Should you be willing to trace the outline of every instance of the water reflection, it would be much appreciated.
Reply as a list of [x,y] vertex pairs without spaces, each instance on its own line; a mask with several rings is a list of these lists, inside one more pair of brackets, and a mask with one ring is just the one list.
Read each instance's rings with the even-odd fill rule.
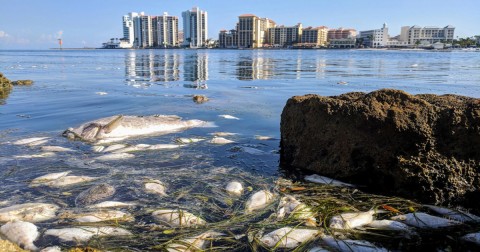
[[204,52],[200,53],[195,51],[195,52],[187,54],[185,56],[183,70],[184,68],[184,80],[187,81],[197,82],[202,83],[208,80],[208,70],[209,60],[208,53]]
[[135,51],[130,51],[125,58],[125,63],[126,81],[130,84],[134,84],[137,82],[165,82],[178,81],[180,78],[180,56],[177,52],[171,51],[166,51],[162,54],[155,53],[155,51],[150,51],[148,54]]

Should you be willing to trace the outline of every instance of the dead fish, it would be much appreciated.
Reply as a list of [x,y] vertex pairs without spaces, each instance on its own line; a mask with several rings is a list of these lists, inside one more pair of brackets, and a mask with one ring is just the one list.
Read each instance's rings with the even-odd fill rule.
[[219,137],[215,137],[209,141],[209,143],[216,144],[225,144],[234,143],[234,141],[226,139],[227,138]]
[[315,229],[294,228],[288,227],[284,227],[273,231],[267,234],[260,238],[260,243],[265,246],[269,248],[295,248],[303,243],[313,239],[321,232]]
[[174,140],[176,141],[175,142],[182,144],[196,143],[202,141],[206,140],[205,139],[199,138],[178,138]]
[[229,182],[225,188],[226,192],[232,195],[239,196],[242,194],[244,189],[242,184],[240,182],[236,181],[233,181]]
[[291,217],[298,220],[304,220],[307,226],[316,226],[316,219],[312,210],[312,209],[305,204],[300,202],[294,197],[290,195],[286,195],[280,199],[279,205],[277,209],[277,220],[280,221],[287,217]]
[[128,153],[110,153],[112,154],[108,154],[100,156],[95,158],[95,160],[102,161],[107,161],[122,160],[135,158],[135,155]]
[[353,187],[357,187],[354,185],[346,183],[333,179],[315,174],[312,175],[306,176],[305,175],[305,180],[310,182],[335,186]]
[[86,226],[82,227],[67,228],[57,229],[50,229],[45,231],[44,235],[49,236],[53,236],[58,237],[61,241],[81,242],[85,242],[89,240],[94,236],[102,237],[105,236],[128,236],[133,234],[131,232],[125,229],[116,227],[104,226],[106,227],[89,227]]
[[212,133],[209,134],[217,137],[221,137],[232,136],[238,135],[238,133],[224,132],[214,132]]
[[2,226],[0,228],[1,233],[9,240],[14,243],[27,250],[35,251],[39,249],[32,243],[38,238],[39,234],[37,226],[29,222],[19,221],[12,221],[14,222],[9,222]]
[[72,150],[72,149],[59,146],[42,146],[41,149],[44,152],[72,152],[75,150]]
[[101,145],[93,145],[95,146],[91,146],[93,147],[91,148],[93,152],[98,152],[96,153],[102,152],[104,151],[106,147]]
[[94,186],[80,193],[75,200],[75,205],[78,206],[83,206],[92,204],[110,197],[115,194],[116,191],[114,187],[108,184],[104,183],[102,183]]
[[140,151],[157,150],[166,149],[175,149],[181,147],[182,147],[182,145],[172,144],[158,144],[154,145],[142,144],[136,144],[138,145],[130,146],[126,147],[122,149],[119,149],[112,152],[115,153],[122,153]]
[[166,192],[166,188],[162,181],[156,180],[149,180],[145,182],[144,183],[144,188],[147,193],[160,195],[161,196],[167,196]]
[[219,115],[219,117],[221,117],[225,119],[236,120],[240,120],[240,118],[230,115]]
[[17,145],[37,145],[45,143],[49,138],[50,137],[32,137],[34,138],[29,138],[18,140],[12,143],[12,144]]
[[115,201],[105,201],[99,203],[87,206],[86,208],[118,208],[135,206],[137,204],[135,203],[127,203]]
[[269,205],[274,199],[274,195],[270,192],[266,190],[261,190],[250,196],[245,205],[245,211],[246,213],[250,213],[256,210],[262,209]]
[[156,221],[162,224],[167,225],[171,227],[191,227],[202,226],[206,224],[205,220],[192,214],[187,211],[183,210],[165,209],[153,211],[152,215]]
[[0,209],[0,222],[7,222],[17,220],[31,222],[40,222],[52,219],[56,217],[56,212],[59,208],[59,206],[53,204],[43,203],[23,203],[25,204],[20,204]]
[[384,248],[380,247],[378,247],[372,243],[368,242],[369,241],[357,240],[344,240],[336,239],[330,236],[326,236],[322,237],[323,242],[330,247],[342,252],[349,252],[353,251],[358,252],[387,252],[388,250]]
[[56,153],[52,152],[42,152],[44,153],[36,154],[19,155],[15,155],[14,158],[21,159],[41,158],[47,158],[56,156]]
[[315,247],[309,249],[307,252],[329,252],[331,251],[319,246],[315,246]]
[[61,247],[57,246],[51,246],[49,247],[43,248],[43,249],[39,251],[41,252],[62,252]]
[[330,228],[343,229],[351,229],[365,225],[371,223],[373,220],[373,215],[377,213],[384,212],[377,210],[371,209],[371,210],[364,212],[359,212],[345,213],[335,216],[334,216],[330,219],[329,226]]
[[217,232],[212,231],[208,231],[199,235],[179,240],[180,241],[174,241],[166,246],[166,250],[170,252],[188,252],[203,251],[207,249],[207,245],[215,238],[224,235],[224,234]]
[[377,229],[384,230],[388,230],[397,231],[409,234],[414,234],[415,232],[407,225],[403,223],[397,221],[389,220],[375,220],[370,223],[369,222],[366,226]]
[[266,140],[270,140],[274,139],[274,138],[270,136],[266,136],[256,135],[253,137],[257,140],[263,140],[261,141]]
[[413,226],[419,228],[434,228],[432,229],[453,226],[463,224],[454,220],[450,220],[420,212],[415,213],[411,213],[392,217],[391,219],[394,220],[400,221],[410,226]]
[[473,233],[467,234],[461,237],[461,239],[465,240],[466,241],[472,242],[476,244],[480,245],[480,232],[475,232],[477,233]]
[[98,179],[97,177],[81,176],[70,176],[66,176],[60,177],[57,179],[52,180],[43,182],[42,184],[49,187],[58,188],[65,187],[77,184],[89,182]]
[[236,146],[232,148],[231,147],[230,151],[235,152],[242,152],[247,153],[253,155],[263,155],[267,154],[266,152],[255,148],[244,146]]
[[430,205],[423,205],[426,207],[437,213],[454,220],[461,222],[480,222],[480,217],[460,210],[454,210],[442,207]]
[[118,210],[97,210],[99,211],[87,212],[82,212],[78,213],[72,212],[65,212],[58,216],[60,218],[74,219],[77,222],[91,222],[114,221],[133,221],[133,216],[128,213],[123,212]]
[[89,142],[113,142],[122,140],[131,137],[135,137],[156,134],[167,134],[183,130],[194,127],[199,127],[205,125],[206,121],[196,120],[182,120],[179,116],[169,115],[139,116],[128,116],[119,115],[99,119],[85,123],[76,128],[68,128],[62,135],[72,140],[79,140]]
[[44,184],[60,178],[64,177],[70,173],[72,171],[66,171],[64,172],[52,173],[41,176],[36,178],[31,181],[30,185],[32,186],[36,186]]
[[122,149],[127,147],[127,145],[123,144],[112,144],[114,145],[110,145],[104,148],[101,152],[112,152],[117,150]]

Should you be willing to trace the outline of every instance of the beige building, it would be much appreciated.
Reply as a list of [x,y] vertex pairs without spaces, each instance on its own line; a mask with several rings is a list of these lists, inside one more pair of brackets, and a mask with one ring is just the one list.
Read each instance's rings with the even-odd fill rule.
[[179,45],[178,32],[178,17],[174,16],[169,16],[168,13],[164,13],[163,16],[156,17],[155,21],[156,29],[154,29],[155,33],[154,42],[155,46],[162,47],[174,47]]
[[239,21],[237,25],[238,39],[238,48],[258,48],[262,47],[266,44],[268,44],[268,38],[269,40],[268,31],[269,28],[275,27],[275,22],[267,18],[260,18],[252,14],[246,14],[239,16]]
[[302,25],[300,22],[299,24],[289,27],[282,26],[278,26],[273,28],[269,28],[269,44],[274,47],[284,47],[293,45],[301,42],[302,30]]
[[328,28],[324,26],[319,26],[321,27],[314,27],[316,28],[308,27],[303,29],[302,34],[302,43],[300,43],[304,46],[321,47],[325,47],[329,44],[327,42],[328,32]]
[[454,37],[454,33],[455,27],[451,26],[450,25],[442,28],[436,27],[421,27],[416,25],[410,27],[406,26],[401,28],[400,41],[407,41],[410,46],[415,45],[426,46],[430,46],[437,42],[453,42]]
[[136,15],[133,19],[134,31],[134,46],[138,48],[148,48],[153,46],[154,39],[154,31],[152,23],[152,16],[145,15],[142,11],[137,17]]
[[341,27],[337,29],[329,29],[328,32],[328,40],[335,39],[344,39],[355,38],[357,34],[357,31],[354,29],[346,29]]

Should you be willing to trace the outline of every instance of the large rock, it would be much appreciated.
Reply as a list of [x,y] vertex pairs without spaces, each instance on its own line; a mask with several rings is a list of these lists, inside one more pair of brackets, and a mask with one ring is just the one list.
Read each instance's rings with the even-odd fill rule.
[[[6,99],[10,93],[12,88],[12,82],[1,73],[0,74],[0,99]],[[0,104],[2,103],[0,100]]]
[[384,89],[367,94],[358,92],[349,93],[338,96],[324,97],[316,95],[296,96],[289,99],[283,111],[281,121],[281,165],[287,169],[299,169],[317,173],[359,185],[366,185],[368,191],[412,198],[427,203],[459,204],[469,207],[480,207],[480,100],[456,95],[411,95],[402,91],[388,89]]

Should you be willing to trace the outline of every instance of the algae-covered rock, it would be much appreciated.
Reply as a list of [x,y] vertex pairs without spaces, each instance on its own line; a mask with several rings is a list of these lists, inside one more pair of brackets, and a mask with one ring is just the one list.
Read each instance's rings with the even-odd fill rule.
[[33,81],[31,80],[16,80],[18,81],[14,81],[13,80],[12,85],[17,86],[29,86],[33,84]]
[[[0,75],[0,99],[6,99],[10,93],[12,88],[12,84],[10,80],[5,77],[1,72]],[[1,100],[0,102],[1,104]]]
[[22,249],[17,245],[7,240],[2,240],[0,237],[0,251],[18,252],[27,252],[27,250],[24,250]]
[[458,204],[470,207],[479,207],[480,181],[480,99],[451,95],[412,95],[398,90],[384,89],[369,93],[351,92],[339,96],[325,97],[315,95],[295,96],[288,100],[281,117],[281,165],[287,169],[298,169],[323,175],[358,185],[366,185],[368,190],[380,193],[394,194],[430,203]]

